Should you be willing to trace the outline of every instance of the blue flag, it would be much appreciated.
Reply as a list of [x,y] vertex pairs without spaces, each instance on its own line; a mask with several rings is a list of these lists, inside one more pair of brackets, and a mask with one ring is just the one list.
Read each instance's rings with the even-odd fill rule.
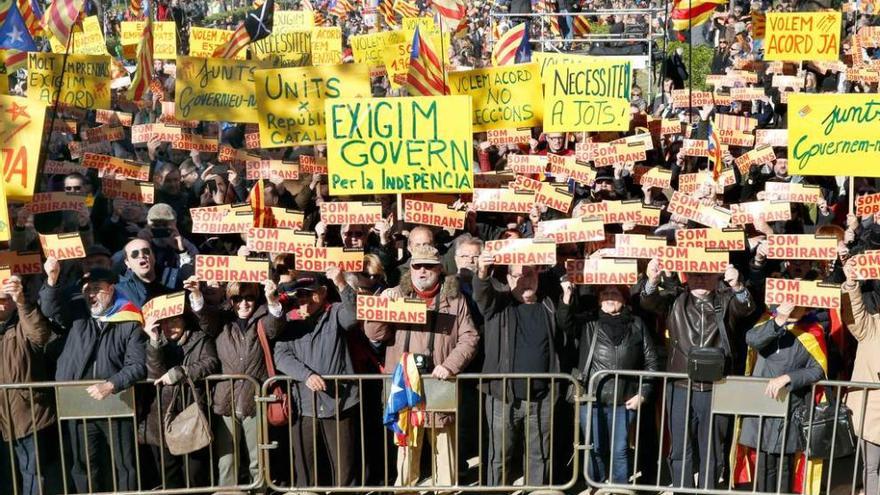
[[7,12],[6,19],[0,27],[0,49],[10,49],[24,51],[36,51],[37,48],[33,39],[24,22],[16,2],[12,2]]

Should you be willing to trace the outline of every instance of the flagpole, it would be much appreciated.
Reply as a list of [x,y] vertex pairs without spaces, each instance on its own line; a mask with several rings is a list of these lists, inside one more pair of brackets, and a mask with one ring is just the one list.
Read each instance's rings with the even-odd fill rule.
[[[67,61],[73,36],[73,27],[77,24],[75,23],[71,27],[62,61],[62,69],[56,88],[56,93],[49,129],[46,137],[42,144],[38,161],[36,173],[36,177],[41,177],[43,166],[48,154],[48,147],[50,143],[54,127],[54,123],[57,117],[60,100],[60,93],[63,86],[63,80],[66,69],[66,61]],[[40,180],[34,183],[35,192],[39,192],[40,186]]]
[[443,92],[443,96],[448,95],[448,84],[446,67],[445,62],[446,48],[445,50],[444,41],[443,16],[438,14],[438,19],[440,30],[441,59],[442,66],[441,71],[443,78],[444,85]]

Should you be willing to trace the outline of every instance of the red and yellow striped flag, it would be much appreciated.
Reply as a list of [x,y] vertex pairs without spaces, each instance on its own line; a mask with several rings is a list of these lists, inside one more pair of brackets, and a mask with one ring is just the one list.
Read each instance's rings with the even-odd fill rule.
[[467,11],[467,7],[463,0],[433,0],[432,3],[433,8],[439,17],[440,23],[444,32],[456,32],[466,17]]
[[581,15],[573,16],[573,37],[577,38],[586,36],[586,35],[591,33],[591,28],[588,21],[586,17]]
[[426,38],[422,36],[418,27],[414,34],[410,62],[405,86],[410,96],[426,96],[445,95],[449,93],[449,89],[445,82],[444,69],[442,62]]
[[142,0],[129,0],[129,11],[131,18],[135,20],[137,19],[141,19],[143,15]]
[[507,65],[511,65],[515,63],[516,54],[520,47],[523,41],[527,25],[523,22],[510,29],[506,32],[495,42],[492,53],[493,65],[498,67]]
[[[43,30],[41,23],[42,21],[42,12],[37,10],[40,8],[38,4],[32,4],[30,0],[19,0],[18,4],[20,12],[24,21],[25,25],[32,36],[37,36],[42,34]],[[33,6],[36,5],[36,9]]]
[[418,17],[420,13],[419,9],[415,2],[411,0],[395,0],[393,9],[403,17]]
[[54,0],[47,9],[43,18],[44,27],[56,37],[60,43],[67,45],[72,28],[80,15],[83,5],[83,0]]
[[130,87],[128,96],[130,100],[137,102],[142,99],[150,88],[153,74],[153,38],[152,19],[148,15],[142,34],[137,55],[137,66],[135,75]]
[[764,39],[765,35],[766,27],[766,14],[762,12],[752,12],[751,17],[751,23],[752,37],[755,39]]
[[236,29],[226,44],[218,46],[212,55],[215,58],[226,58],[231,59],[236,57],[238,53],[248,45],[251,40],[244,23],[242,21]]
[[673,29],[677,31],[686,31],[693,27],[698,26],[710,19],[718,5],[723,5],[727,4],[727,0],[674,0],[674,5],[670,17],[672,20]]
[[27,65],[27,51],[12,49],[0,49],[0,61],[6,67],[7,74],[19,69],[26,69]]

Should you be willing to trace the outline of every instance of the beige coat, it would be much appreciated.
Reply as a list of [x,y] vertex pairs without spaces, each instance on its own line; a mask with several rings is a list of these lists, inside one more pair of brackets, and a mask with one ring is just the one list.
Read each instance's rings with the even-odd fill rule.
[[[851,315],[843,314],[849,330],[858,341],[858,346],[851,381],[877,383],[880,370],[880,360],[876,359],[880,351],[880,315],[868,313],[863,303],[861,292],[858,283],[851,288],[844,284],[844,297],[850,301]],[[851,389],[847,396],[846,403],[853,413],[853,423],[856,434],[861,438],[875,444],[880,444],[880,389],[868,390],[868,398],[865,411],[864,430],[862,432],[862,413],[865,390]],[[844,309],[848,308],[844,303]]]

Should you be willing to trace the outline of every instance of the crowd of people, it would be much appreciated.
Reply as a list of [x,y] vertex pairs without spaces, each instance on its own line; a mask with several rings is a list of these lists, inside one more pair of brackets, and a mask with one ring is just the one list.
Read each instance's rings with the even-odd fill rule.
[[[668,462],[660,479],[675,488],[725,488],[736,474],[727,457],[740,446],[758,451],[754,479],[760,492],[797,492],[798,454],[805,450],[800,425],[773,418],[735,420],[713,413],[713,381],[639,379],[627,375],[597,383],[592,400],[566,402],[565,380],[551,380],[546,374],[569,374],[583,388],[597,372],[630,371],[686,373],[699,351],[721,360],[726,373],[767,379],[765,394],[775,399],[787,394],[793,419],[812,406],[815,383],[827,379],[880,382],[872,357],[880,325],[880,283],[860,280],[852,257],[880,248],[880,213],[856,217],[852,197],[879,192],[876,179],[798,175],[789,170],[785,147],[775,146],[775,159],[743,170],[735,161],[753,146],[728,145],[720,158],[734,180],[716,184],[707,158],[686,154],[683,139],[707,140],[718,115],[755,118],[758,130],[787,129],[786,88],[774,87],[753,31],[753,12],[797,8],[784,2],[771,5],[737,3],[697,29],[715,51],[710,70],[714,76],[754,73],[765,94],[759,99],[690,107],[674,99],[673,91],[687,87],[690,69],[679,50],[662,61],[655,95],[631,88],[632,127],[627,133],[551,133],[534,127],[526,144],[493,144],[485,133],[474,134],[473,167],[477,173],[509,172],[508,162],[513,155],[573,156],[582,144],[645,134],[649,117],[681,122],[678,132],[653,132],[645,160],[597,167],[592,183],[565,182],[573,200],[568,213],[539,204],[522,213],[479,211],[469,194],[442,196],[451,208],[467,213],[463,230],[404,223],[400,195],[331,197],[326,174],[302,174],[299,180],[261,180],[262,205],[298,211],[317,245],[362,250],[364,270],[301,272],[292,253],[251,253],[242,234],[194,234],[191,209],[253,203],[255,186],[239,160],[221,161],[217,153],[180,150],[157,138],[133,145],[130,133],[110,144],[108,155],[149,165],[156,201],[151,205],[106,196],[96,169],[40,175],[39,191],[86,195],[87,210],[32,213],[26,204],[9,204],[12,234],[8,252],[41,251],[40,235],[78,232],[86,248],[79,259],[42,258],[40,273],[11,273],[0,289],[0,485],[27,495],[261,484],[263,444],[278,444],[268,458],[274,483],[291,487],[413,485],[453,486],[467,479],[465,458],[473,456],[481,466],[478,484],[546,486],[563,478],[571,452],[552,439],[575,436],[562,419],[577,414],[591,445],[584,462],[586,476],[595,483],[649,483],[660,448]],[[652,235],[673,246],[680,231],[705,226],[666,210],[686,175],[701,182],[687,193],[702,204],[723,207],[767,199],[767,184],[816,185],[821,197],[810,203],[791,202],[784,221],[753,216],[743,225],[744,248],[732,250],[724,273],[677,273],[663,270],[657,257],[639,258],[637,284],[576,285],[566,261],[615,258],[615,234]],[[464,373],[532,375],[536,378],[463,380],[456,390],[457,410],[432,413],[409,445],[392,446],[381,381],[343,376],[388,375],[406,355],[416,355],[423,378],[450,383]],[[593,204],[623,200],[661,209],[659,225],[606,222],[604,241],[557,244],[555,266],[501,265],[485,241],[541,237],[542,222],[585,216]],[[531,2],[468,2],[469,30],[451,46],[449,65],[459,69],[491,66],[491,42],[513,22],[491,19],[492,8],[516,14],[533,11]],[[862,447],[864,471],[853,483],[870,495],[880,494],[880,401],[866,389],[846,397]],[[839,284],[843,296],[840,308],[764,304],[768,277]],[[258,256],[268,260],[271,272],[262,283],[205,281],[195,277],[198,255]],[[166,418],[177,416],[193,401],[211,418],[212,445],[185,455],[173,455],[164,436]],[[46,381],[89,383],[75,392],[91,409],[135,389],[134,419],[73,420],[61,411],[61,387],[39,386]],[[146,102],[130,102],[117,90],[113,110],[131,113],[133,125],[160,122],[163,101],[174,101],[173,63],[156,61],[156,81]],[[357,295],[424,301],[429,314],[426,325],[357,319]],[[803,93],[876,93],[876,83],[848,79],[846,71],[808,63],[782,69],[805,80]],[[816,234],[836,237],[836,257],[820,260],[770,258],[767,237],[779,234]],[[275,374],[288,378],[289,424],[261,431],[259,386]],[[321,216],[321,204],[351,199],[380,202],[383,220],[373,224],[329,225]],[[45,159],[79,168],[70,146],[99,125],[90,111],[73,132],[52,131],[46,140]],[[170,2],[158,14],[187,27],[223,10],[219,3]],[[262,157],[295,162],[331,160],[323,145],[247,150]],[[203,121],[196,129],[235,149],[245,149],[245,124]],[[592,24],[612,24],[612,33],[652,21],[665,38],[668,9],[651,18],[634,14],[590,17]],[[184,291],[184,313],[161,319],[139,317],[139,310],[152,299]],[[864,22],[847,13],[841,57],[848,64],[873,56],[873,48],[851,47]],[[558,12],[650,6],[645,2],[562,1]],[[668,188],[640,184],[643,166],[672,172]],[[370,30],[357,10],[342,20],[344,39]],[[636,457],[630,447],[637,429],[656,437]],[[372,83],[374,98],[392,94],[386,77]],[[106,11],[106,29],[118,32],[118,11]],[[213,26],[234,28],[231,17]],[[23,77],[12,92],[26,93]]]

